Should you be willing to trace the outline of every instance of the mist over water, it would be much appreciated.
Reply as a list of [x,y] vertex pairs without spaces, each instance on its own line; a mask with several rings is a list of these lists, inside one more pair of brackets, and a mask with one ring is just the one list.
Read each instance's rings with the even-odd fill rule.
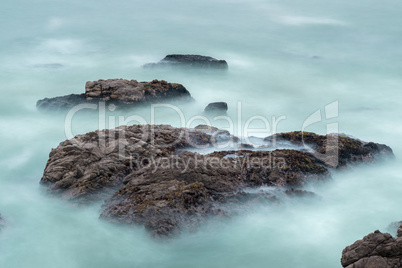
[[[135,1],[52,1],[2,0],[0,4],[0,77],[2,94],[0,100],[0,169],[0,212],[7,221],[7,227],[0,233],[0,267],[285,267],[339,267],[342,248],[376,229],[387,231],[388,223],[401,220],[400,210],[402,182],[400,159],[402,128],[401,90],[402,82],[400,71],[402,49],[401,18],[402,2],[387,0],[381,1],[277,0]],[[292,199],[271,207],[257,207],[241,216],[223,222],[211,220],[196,233],[185,233],[175,240],[162,242],[151,239],[142,226],[128,228],[109,224],[98,219],[102,202],[81,209],[64,201],[46,196],[39,184],[50,150],[66,139],[65,114],[39,113],[35,106],[37,99],[84,92],[85,81],[120,78],[144,81],[159,79],[184,84],[197,102],[180,106],[187,123],[194,115],[201,115],[207,103],[224,100],[229,106],[228,114],[235,124],[233,134],[238,135],[251,116],[264,116],[272,129],[274,118],[286,117],[277,124],[276,132],[300,130],[309,115],[321,109],[324,120],[309,126],[304,130],[324,134],[329,123],[338,123],[339,131],[363,140],[387,144],[394,150],[397,160],[369,165],[362,165],[334,172],[332,180],[322,185],[310,185],[305,188],[314,192],[320,197],[310,200]],[[143,64],[157,61],[172,53],[205,55],[227,60],[229,67],[227,72],[204,72],[154,69],[142,69]],[[119,126],[117,114],[107,113],[105,126],[99,124],[98,112],[78,112],[71,122],[72,134],[81,134],[101,128]],[[168,108],[157,108],[155,122],[179,127],[183,123],[176,112]],[[144,107],[124,112],[123,116],[137,115],[151,123],[151,109]],[[324,108],[335,101],[339,102],[339,117],[325,120]],[[229,128],[226,121],[209,118],[215,127]],[[250,133],[255,136],[267,136],[272,133]],[[262,127],[262,122],[254,121],[254,127]],[[191,127],[204,122],[193,121]]]

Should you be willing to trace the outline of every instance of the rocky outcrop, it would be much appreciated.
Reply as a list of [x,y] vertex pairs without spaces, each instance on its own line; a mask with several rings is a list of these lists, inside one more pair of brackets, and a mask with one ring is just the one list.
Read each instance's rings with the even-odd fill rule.
[[[321,180],[329,177],[328,170],[320,165],[321,163],[307,153],[295,151],[280,150],[273,152],[225,151],[204,155],[188,152],[184,152],[161,160],[161,164],[155,164],[132,173],[125,178],[125,185],[105,202],[105,207],[101,217],[113,221],[135,224],[144,224],[152,234],[159,236],[169,236],[183,229],[194,229],[201,222],[212,215],[231,216],[227,206],[235,202],[238,207],[246,207],[257,200],[267,202],[277,201],[276,197],[269,193],[263,191],[254,194],[241,192],[243,189],[260,187],[264,185],[273,186],[302,186],[306,181]],[[156,222],[163,222],[162,226],[152,224]],[[168,232],[164,225],[169,222]]]
[[296,132],[279,133],[266,138],[265,141],[275,144],[285,141],[298,145],[303,145],[312,150],[315,157],[325,162],[328,166],[335,167],[344,167],[348,163],[371,162],[375,160],[378,155],[392,158],[394,156],[391,148],[385,145],[371,142],[365,142],[342,135],[335,134],[321,135],[309,132],[294,131]]
[[398,230],[398,234],[397,238],[392,237],[390,233],[382,233],[378,230],[366,236],[361,240],[359,240],[344,249],[342,253],[341,263],[343,267],[350,268],[397,268],[402,267],[402,225]]
[[214,102],[209,104],[205,107],[204,112],[212,114],[226,114],[227,110],[228,110],[228,106],[226,102]]
[[164,125],[154,126],[148,125],[144,126],[134,125],[129,127],[124,126],[110,130],[97,131],[77,136],[73,139],[64,141],[55,149],[50,152],[41,183],[46,186],[51,194],[60,194],[64,199],[76,201],[80,203],[102,199],[111,195],[122,186],[123,179],[132,172],[150,164],[158,158],[171,156],[176,148],[200,146],[210,144],[218,135],[209,135],[200,131],[179,129]]
[[192,68],[213,69],[219,69],[224,70],[228,69],[228,63],[224,60],[218,60],[214,58],[208,56],[194,55],[172,54],[167,56],[157,63],[149,63],[144,65],[145,68],[168,67]]
[[[181,231],[194,229],[210,216],[225,217],[233,215],[233,211],[244,211],[256,203],[276,203],[284,197],[311,196],[298,188],[309,182],[320,182],[330,178],[329,165],[314,156],[314,152],[281,149],[270,151],[233,150],[219,151],[204,155],[194,152],[186,151],[187,148],[203,149],[229,143],[235,144],[241,142],[227,132],[213,127],[202,125],[194,129],[176,128],[166,125],[135,125],[121,127],[114,129],[91,132],[63,142],[55,149],[51,150],[41,182],[47,189],[49,193],[80,204],[85,204],[92,201],[106,199],[100,217],[113,222],[144,225],[151,234],[160,237],[175,235]],[[278,194],[258,189],[262,186],[277,186]],[[380,152],[372,150],[373,156]],[[351,159],[343,159],[347,164]]]
[[109,104],[114,104],[116,108],[129,108],[144,104],[157,103],[176,100],[192,101],[193,100],[190,94],[183,85],[175,83],[169,83],[163,80],[154,80],[150,82],[139,82],[135,80],[115,79],[111,79],[105,80],[101,79],[97,81],[88,81],[85,86],[85,94],[74,94],[52,98],[46,98],[37,102],[37,108],[41,110],[67,110],[72,108],[77,105],[85,103],[99,103],[99,101],[103,101]]

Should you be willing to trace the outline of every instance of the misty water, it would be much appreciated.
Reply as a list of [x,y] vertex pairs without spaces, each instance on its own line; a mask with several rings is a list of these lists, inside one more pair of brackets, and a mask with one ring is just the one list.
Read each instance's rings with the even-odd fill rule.
[[[402,2],[391,0],[376,1],[284,0],[126,1],[2,0],[0,4],[0,75],[1,83],[0,116],[1,129],[0,134],[0,212],[8,225],[0,232],[0,267],[282,267],[339,267],[342,248],[374,230],[388,231],[387,226],[394,221],[402,220],[400,212],[402,181],[400,161],[402,128],[401,88],[402,38]],[[229,107],[228,114],[234,121],[233,135],[244,136],[243,128],[249,118],[258,116],[266,118],[272,131],[280,132],[300,130],[307,118],[318,110],[322,110],[322,120],[307,126],[305,130],[325,134],[329,125],[337,124],[340,132],[364,140],[387,144],[393,149],[397,160],[358,166],[332,173],[333,180],[321,185],[307,185],[307,189],[320,196],[312,200],[293,199],[271,207],[257,207],[239,217],[222,222],[212,220],[195,233],[185,233],[173,240],[161,242],[150,238],[142,226],[125,227],[109,224],[98,219],[102,202],[86,207],[77,207],[60,199],[48,197],[39,184],[50,150],[72,135],[119,125],[117,114],[108,115],[100,124],[98,113],[79,113],[69,122],[64,113],[41,113],[36,110],[36,101],[43,98],[84,92],[85,81],[120,78],[144,81],[159,79],[184,84],[197,102],[179,106],[187,123],[195,116],[200,115],[207,104],[214,101],[226,101]],[[142,69],[143,64],[157,61],[172,53],[207,55],[228,61],[229,71],[221,72]],[[184,125],[177,111],[167,107],[155,109],[155,122],[179,127]],[[144,108],[124,112],[125,119],[134,114],[151,124],[151,108]],[[326,120],[325,107],[335,103],[339,109],[337,115]],[[209,118],[214,126],[228,128],[228,122]],[[247,134],[263,137],[273,133],[256,132]],[[252,122],[256,128],[261,128],[262,120]],[[193,127],[203,121],[193,120],[189,126]]]

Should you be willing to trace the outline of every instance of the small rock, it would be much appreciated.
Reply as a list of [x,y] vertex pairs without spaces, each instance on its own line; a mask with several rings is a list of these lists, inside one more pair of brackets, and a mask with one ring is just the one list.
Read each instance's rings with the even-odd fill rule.
[[209,104],[208,104],[204,110],[204,112],[208,113],[221,114],[226,114],[227,110],[228,110],[228,106],[226,102],[214,102]]
[[175,83],[169,83],[163,80],[154,80],[150,82],[139,82],[135,80],[115,79],[111,79],[105,80],[101,79],[97,81],[88,81],[85,86],[85,94],[74,94],[52,98],[46,98],[37,102],[37,108],[40,110],[55,110],[61,111],[68,110],[79,104],[92,103],[98,104],[101,100],[110,104],[114,104],[116,108],[129,108],[144,104],[159,103],[163,102],[180,100],[183,101],[193,101],[191,95],[183,85]]
[[254,146],[250,144],[241,143],[239,146],[239,148],[246,149],[254,149]]
[[343,267],[350,268],[388,268],[401,267],[402,259],[402,241],[400,238],[396,239],[387,233],[382,233],[378,230],[366,236],[361,240],[357,241],[351,245],[346,247],[342,252],[341,263]]
[[228,63],[224,60],[218,60],[214,58],[208,56],[194,55],[176,54],[167,55],[167,56],[157,63],[149,63],[144,65],[145,68],[166,67],[172,67],[191,68],[214,69],[219,69],[224,70],[228,69]]

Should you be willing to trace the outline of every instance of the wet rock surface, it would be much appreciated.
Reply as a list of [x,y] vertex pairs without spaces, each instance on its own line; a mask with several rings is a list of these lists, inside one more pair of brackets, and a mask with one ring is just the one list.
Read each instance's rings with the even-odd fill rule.
[[199,55],[177,54],[170,54],[160,61],[156,63],[149,63],[144,65],[145,68],[168,67],[190,68],[213,69],[217,69],[224,70],[228,69],[228,63],[224,60],[219,60],[212,57]]
[[[273,204],[279,202],[279,196],[297,197],[312,195],[299,188],[308,183],[318,183],[330,178],[330,165],[314,156],[314,152],[279,149],[271,151],[253,151],[245,149],[233,151],[217,151],[204,155],[194,152],[186,151],[186,148],[204,148],[218,145],[223,142],[239,143],[239,139],[230,135],[230,133],[210,126],[201,125],[193,129],[177,128],[166,125],[135,125],[87,133],[61,143],[56,149],[51,150],[41,182],[49,193],[80,204],[85,204],[98,200],[105,200],[100,218],[113,222],[144,225],[151,234],[157,237],[171,237],[185,230],[193,230],[210,217],[230,217],[234,208],[241,212],[258,203]],[[271,186],[281,189],[279,195],[259,189],[265,186]],[[374,146],[370,146],[372,156],[383,153]],[[345,164],[353,161],[340,155]],[[344,143],[345,150],[351,150],[348,143]],[[258,189],[252,191],[246,189]]]
[[150,82],[139,82],[135,80],[115,79],[111,79],[105,80],[101,79],[97,81],[88,81],[85,86],[85,94],[74,94],[52,98],[46,98],[37,102],[37,108],[40,110],[68,110],[79,104],[92,103],[97,104],[101,101],[110,104],[114,104],[116,108],[129,108],[152,103],[158,103],[177,100],[180,101],[193,101],[191,95],[183,85],[175,83],[169,83],[163,80],[154,80]]
[[297,145],[304,145],[312,148],[314,156],[323,161],[329,166],[336,168],[339,167],[344,167],[348,163],[370,162],[375,161],[377,155],[393,158],[394,156],[391,148],[385,145],[371,142],[366,142],[362,141],[342,135],[335,134],[321,135],[309,132],[294,131],[296,132],[279,133],[266,138],[266,141],[274,144],[278,142],[287,141]]
[[171,156],[176,148],[199,146],[209,144],[214,136],[206,134],[200,131],[191,130],[187,131],[164,125],[153,126],[147,125],[143,126],[135,125],[133,126],[123,126],[115,129],[90,132],[62,142],[58,147],[50,152],[41,183],[47,186],[50,193],[59,194],[65,199],[78,201],[83,203],[93,200],[98,200],[109,196],[121,186],[124,178],[132,172],[151,163],[155,158]]
[[341,263],[343,267],[350,268],[397,268],[402,267],[402,227],[398,227],[398,234],[397,238],[392,237],[390,233],[382,233],[378,230],[366,236],[361,240],[359,240],[344,249],[342,253]]

